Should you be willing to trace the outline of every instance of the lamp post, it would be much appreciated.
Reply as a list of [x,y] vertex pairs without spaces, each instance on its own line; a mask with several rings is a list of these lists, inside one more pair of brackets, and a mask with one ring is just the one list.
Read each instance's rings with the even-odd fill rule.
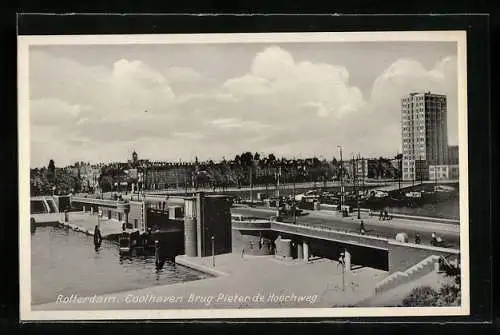
[[295,185],[295,178],[293,181],[293,202],[292,200],[293,208],[293,221],[295,225],[296,223],[296,209],[297,211],[296,205],[295,192],[296,194]]
[[[359,181],[357,177],[358,171],[358,159],[356,159],[355,164],[355,172],[354,176],[355,178],[355,182],[354,182],[356,186],[355,187],[356,196],[357,206],[357,216],[358,220],[361,219],[360,214],[360,209],[359,192]],[[356,181],[357,183],[358,185],[356,185]]]
[[212,248],[212,266],[215,267],[215,239],[213,235],[211,236]]
[[250,191],[250,199],[252,206],[253,204],[253,174],[253,170],[251,165],[249,168],[249,175]]
[[399,170],[398,175],[398,190],[402,189],[401,188],[402,169],[402,157],[398,155],[399,157],[398,162],[398,166]]
[[343,200],[343,167],[342,150],[342,146],[338,145],[337,147],[339,148],[340,152],[340,182],[341,186],[340,193],[340,206],[342,210]]

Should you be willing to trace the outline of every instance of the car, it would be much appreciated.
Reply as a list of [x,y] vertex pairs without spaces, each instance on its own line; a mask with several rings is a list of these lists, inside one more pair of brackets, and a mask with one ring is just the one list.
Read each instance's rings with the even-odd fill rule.
[[374,190],[376,191],[372,191],[372,193],[375,198],[384,198],[389,196],[390,195],[386,192],[378,190]]

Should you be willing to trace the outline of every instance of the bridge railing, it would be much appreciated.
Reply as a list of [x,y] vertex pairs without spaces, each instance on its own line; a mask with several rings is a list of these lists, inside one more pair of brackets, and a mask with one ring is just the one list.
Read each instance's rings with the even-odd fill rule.
[[272,221],[272,224],[284,224],[291,227],[295,226],[299,228],[306,228],[318,231],[322,230],[326,232],[338,233],[350,235],[354,235],[359,237],[370,238],[374,238],[386,240],[393,239],[393,238],[378,234],[379,233],[369,234],[366,233],[364,234],[355,230],[343,229],[336,228],[326,224],[310,224],[302,222],[300,223],[286,222]]
[[120,204],[122,204],[126,202],[126,201],[113,200],[103,199],[92,198],[78,197],[71,197],[70,201],[72,202],[70,203],[80,203],[92,205],[97,205],[109,207],[116,207]]

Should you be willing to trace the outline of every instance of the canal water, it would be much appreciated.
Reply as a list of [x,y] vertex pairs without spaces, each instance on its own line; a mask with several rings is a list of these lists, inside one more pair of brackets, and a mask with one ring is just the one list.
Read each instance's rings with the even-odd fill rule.
[[410,215],[420,216],[433,217],[458,220],[460,218],[459,201],[458,195],[456,197],[438,202],[429,201],[425,203],[413,206],[403,205],[398,206],[394,204],[387,206],[387,210],[392,213],[396,213]]
[[154,256],[128,257],[119,256],[118,245],[113,241],[103,240],[101,247],[96,251],[93,242],[93,237],[64,227],[46,226],[48,227],[38,227],[31,236],[31,267],[32,305],[41,304],[56,301],[58,296],[76,294],[80,296],[90,296],[136,289],[203,279],[209,276],[200,272],[178,265],[171,261],[166,261],[161,269],[156,269]]

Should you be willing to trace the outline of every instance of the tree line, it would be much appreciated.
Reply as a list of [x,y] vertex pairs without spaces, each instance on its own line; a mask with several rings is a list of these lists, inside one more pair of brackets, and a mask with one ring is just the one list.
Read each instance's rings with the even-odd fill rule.
[[[278,180],[285,183],[316,182],[321,183],[342,178],[352,178],[352,171],[358,167],[351,167],[352,159],[341,162],[334,157],[330,160],[315,157],[303,159],[278,158],[273,152],[266,155],[256,152],[245,151],[228,160],[224,158],[217,162],[210,160],[199,162],[197,158],[192,162],[151,162],[147,160],[124,163],[99,164],[100,169],[98,179],[98,185],[103,192],[111,191],[117,183],[138,183],[139,181],[126,173],[128,169],[136,168],[138,172],[144,176],[142,187],[151,188],[154,180],[161,180],[167,170],[174,170],[178,178],[176,182],[163,182],[164,187],[182,186],[197,187],[237,187],[253,185],[272,185]],[[31,191],[33,195],[46,194],[58,193],[78,192],[89,189],[88,181],[80,174],[80,168],[85,162],[78,162],[74,164],[77,171],[77,175],[63,168],[56,168],[54,161],[50,160],[47,167],[31,169]],[[366,177],[373,178],[395,179],[401,176],[401,170],[391,162],[391,158],[378,157],[380,158],[368,159]],[[401,154],[393,158],[401,160]],[[359,158],[356,164],[361,164]]]

